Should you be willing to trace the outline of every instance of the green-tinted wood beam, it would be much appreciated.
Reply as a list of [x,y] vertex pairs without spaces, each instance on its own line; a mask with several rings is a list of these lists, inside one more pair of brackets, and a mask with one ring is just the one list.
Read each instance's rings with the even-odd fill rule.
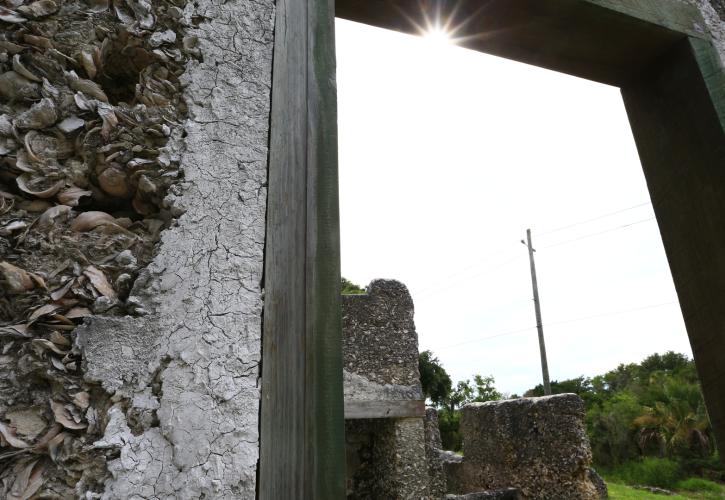
[[584,1],[622,14],[634,18],[687,35],[695,37],[702,37],[705,24],[700,13],[694,6],[686,4],[678,0],[582,0]]
[[337,161],[337,133],[333,4],[331,0],[278,0],[276,11],[269,168],[269,183],[265,264],[265,300],[263,339],[260,456],[258,493],[261,500],[298,499],[342,499],[345,494],[345,468],[341,338],[339,230]]
[[426,19],[434,20],[439,12],[443,19],[452,18],[452,26],[460,25],[456,35],[460,46],[604,83],[621,86],[625,84],[652,60],[667,52],[676,42],[687,36],[704,36],[701,31],[705,25],[697,9],[676,0],[398,0],[336,0],[336,16],[379,27],[416,34],[426,25]]
[[682,42],[664,59],[650,68],[644,78],[621,89],[634,134],[681,306],[709,413],[721,450],[725,442],[725,73],[715,50],[707,41],[692,38]]

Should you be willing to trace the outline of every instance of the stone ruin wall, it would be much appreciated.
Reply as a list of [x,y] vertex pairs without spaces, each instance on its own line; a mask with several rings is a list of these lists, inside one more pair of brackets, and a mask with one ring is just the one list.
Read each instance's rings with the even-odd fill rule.
[[574,393],[536,398],[525,398],[469,404],[462,409],[461,428],[463,439],[463,456],[441,450],[435,410],[428,410],[426,417],[426,449],[429,457],[430,477],[443,485],[446,499],[495,500],[540,500],[563,499],[594,500],[608,497],[606,484],[591,467],[592,456],[584,422],[585,412],[583,400]]
[[[474,404],[464,407],[461,422],[464,456],[442,450],[437,414],[434,409],[427,409],[424,417],[346,419],[347,499],[389,498],[454,499],[542,500],[556,498],[598,499],[606,496],[606,485],[599,491],[594,480],[599,476],[590,468],[592,455],[584,423],[584,402],[574,393],[541,398],[530,398]],[[346,400],[422,399],[418,366],[418,344],[414,321],[413,301],[405,285],[397,281],[375,280],[368,286],[365,294],[342,296],[343,352]]]
[[[254,497],[258,439],[259,375],[269,110],[274,14],[274,0],[167,0],[2,0],[0,10],[0,336],[0,496],[19,497],[35,494],[64,497],[250,498]],[[725,2],[721,0],[683,0],[699,7],[725,61]],[[356,393],[413,394],[415,386],[361,378],[345,373]]]
[[[424,400],[418,368],[418,341],[414,321],[414,308],[412,299],[404,284],[392,280],[373,280],[362,295],[343,295],[342,300],[342,317],[344,384],[345,399],[359,401]],[[431,498],[427,473],[428,467],[425,450],[423,419],[419,418],[383,418],[346,420],[347,499],[392,498]]]
[[[463,436],[464,456],[442,450],[436,410],[429,408],[424,415],[413,418],[370,418],[346,420],[347,499],[418,499],[525,500],[566,499],[596,500],[603,496],[591,479],[596,475],[590,468],[592,457],[584,423],[584,402],[574,393],[541,398],[528,398],[468,405],[462,409],[461,431]],[[397,281],[375,280],[367,287],[366,294],[343,296],[343,356],[346,373],[346,400],[422,399],[418,366],[418,344],[414,321],[413,303],[405,285]]]
[[254,498],[258,440],[259,375],[269,110],[274,13],[273,0],[174,1],[126,0],[4,0],[0,14],[0,285],[0,497],[25,498],[36,495],[61,498]]
[[564,499],[596,500],[601,497],[590,477],[591,451],[584,423],[585,409],[583,400],[575,394],[562,394],[553,396],[469,404],[462,409],[461,423],[464,457],[457,470],[457,493],[472,493],[483,490],[497,490],[512,487],[519,489],[521,499],[529,500]]
[[365,295],[342,295],[342,344],[345,387],[345,398],[361,400],[372,399],[402,399],[423,400],[423,396],[418,368],[418,341],[414,321],[414,307],[412,299],[405,285],[394,280],[374,280],[367,287]]

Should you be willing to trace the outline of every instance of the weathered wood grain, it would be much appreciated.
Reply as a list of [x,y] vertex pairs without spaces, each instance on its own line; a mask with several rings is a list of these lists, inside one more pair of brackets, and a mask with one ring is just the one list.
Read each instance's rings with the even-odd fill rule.
[[699,11],[693,6],[677,0],[582,0],[584,1],[652,24],[694,37],[702,37],[705,24]]
[[425,402],[413,400],[375,401],[346,400],[344,404],[344,413],[345,419],[366,419],[389,418],[404,418],[425,417]]
[[725,444],[725,289],[725,74],[716,51],[708,42],[691,38],[682,42],[658,64],[653,65],[641,80],[623,88],[622,92],[636,141],[686,325],[710,417],[718,442]]
[[344,498],[344,431],[340,319],[339,221],[338,209],[335,67],[333,19],[333,6],[330,0],[279,0],[277,6],[271,116],[264,311],[259,499],[307,498],[312,499]]
[[309,422],[306,432],[308,475],[305,499],[342,499],[345,495],[345,444],[344,433],[341,304],[340,242],[336,73],[334,31],[334,0],[305,0],[308,5],[308,79],[307,83],[308,109],[307,161],[308,167],[307,192],[307,333],[306,412]]

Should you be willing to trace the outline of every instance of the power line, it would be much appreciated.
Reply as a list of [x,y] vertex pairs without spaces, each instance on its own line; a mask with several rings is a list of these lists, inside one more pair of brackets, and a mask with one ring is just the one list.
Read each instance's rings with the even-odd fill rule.
[[574,227],[592,222],[615,215],[622,213],[651,204],[651,202],[645,202],[637,205],[601,215],[593,218],[563,226],[540,233],[535,234],[537,237],[546,235],[557,232]]
[[650,309],[662,307],[680,303],[676,301],[669,302],[651,305],[639,307],[631,309],[602,313],[584,317],[549,323],[548,326],[553,326],[566,324],[588,320],[603,317],[607,317],[635,312]]
[[[584,317],[576,318],[549,323],[546,326],[554,326],[589,320],[599,318],[624,314],[662,307],[680,303],[676,301],[668,302],[623,310],[606,312]],[[506,331],[488,336],[472,339],[440,348],[442,350],[496,338],[513,335],[536,329],[536,325],[517,330]]]
[[[489,267],[479,272],[467,276],[464,278],[477,278],[489,274],[514,262],[523,258],[523,256],[519,255],[497,264],[492,267]],[[456,280],[446,286],[440,287],[429,288],[417,295],[415,300],[424,299],[439,294],[456,286],[460,280]]]
[[601,235],[607,233],[619,230],[650,221],[655,220],[655,217],[652,217],[645,219],[602,231],[586,235],[580,237],[549,245],[539,248],[542,249],[546,249],[582,240]]
[[[483,260],[448,275],[437,281],[437,285],[444,284],[455,278],[464,277],[465,273],[490,261],[490,258],[502,254],[509,253],[509,249],[504,249],[488,254]],[[542,233],[537,233],[538,236],[549,234],[598,220],[650,204],[652,202],[648,202],[606,214],[590,219],[558,228]],[[542,247],[540,249],[545,249],[589,238],[635,225],[655,219],[654,217],[643,220],[638,221],[584,236]],[[418,294],[418,298],[425,298],[436,294],[451,288],[453,284],[443,287],[435,285],[424,289]],[[496,265],[495,267],[467,277],[476,277],[497,269],[515,260],[511,259]],[[454,280],[454,284],[459,280]]]
[[438,349],[441,350],[449,349],[451,348],[487,340],[516,334],[521,333],[532,330],[536,330],[536,325],[534,325],[529,327],[517,330],[510,331],[506,331],[488,336],[469,340],[440,348]]
[[[416,297],[418,299],[424,299],[445,291],[455,286],[460,279],[455,279],[460,277],[471,278],[487,274],[496,270],[520,258],[518,256],[495,265],[480,272],[469,275],[465,275],[466,272],[488,262],[491,257],[502,254],[508,253],[507,248],[490,254],[484,260],[468,266],[437,281],[438,285],[447,283],[453,279],[451,283],[445,286],[434,286],[423,289]],[[649,218],[602,231],[542,247],[539,249],[546,249],[586,239],[650,221],[656,218]],[[552,233],[591,222],[651,204],[651,201],[606,214],[590,219],[558,228],[542,233],[538,233],[539,236]]]
[[[425,288],[417,295],[420,297],[424,297],[435,294],[442,288],[438,285],[444,284],[450,281],[451,279],[465,276],[468,277],[472,277],[470,275],[466,275],[467,272],[491,261],[492,258],[502,254],[507,254],[514,255],[513,244],[512,244],[511,248],[503,248],[495,252],[490,253],[483,257],[483,259],[473,264],[467,266],[438,280],[432,285]],[[502,266],[510,261],[506,261],[501,264],[496,265],[496,267]],[[444,290],[450,288],[450,286],[442,289]],[[483,273],[488,271],[487,268]]]
[[[429,287],[424,289],[420,292],[420,296],[427,296],[434,292],[438,291],[440,287],[436,286],[447,282],[456,277],[464,275],[467,272],[488,262],[491,258],[501,254],[514,253],[507,247],[494,252],[487,254],[482,260],[467,266],[438,280],[435,285]],[[633,206],[625,208],[589,219],[557,228],[541,233],[535,233],[536,236],[541,236],[549,234],[588,223],[651,204],[651,202],[647,202]],[[608,230],[601,233],[610,231]]]
[[[605,230],[549,245],[539,248],[539,250],[547,249],[567,244],[623,229],[650,221],[655,220],[655,216],[645,219],[626,224]],[[459,280],[455,280],[447,286],[439,287],[431,287],[424,289],[421,293],[417,295],[416,299],[424,299],[445,291],[455,286]],[[501,268],[519,259],[521,256],[517,256],[488,268],[482,271],[465,277],[468,278],[478,277],[488,274]],[[451,278],[464,274],[465,270],[474,268],[482,263],[479,263],[468,267],[441,280],[437,283],[446,283]],[[499,254],[504,252],[498,252]]]

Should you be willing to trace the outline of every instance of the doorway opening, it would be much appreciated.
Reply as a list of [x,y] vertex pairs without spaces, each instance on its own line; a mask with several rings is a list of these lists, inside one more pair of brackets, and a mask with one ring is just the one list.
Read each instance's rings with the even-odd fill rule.
[[[641,437],[652,430],[644,422],[654,406],[683,404],[667,392],[676,387],[699,390],[687,333],[628,118],[619,88],[461,48],[440,27],[416,37],[337,18],[336,26],[342,277],[363,286],[377,278],[396,279],[407,285],[413,300],[420,351],[443,366],[453,381],[446,400],[428,401],[438,407],[444,448],[460,452],[459,409],[468,402],[544,395],[527,249],[519,242],[532,227],[550,375],[555,393],[576,392],[587,401],[589,429],[596,466],[610,467],[660,453]],[[709,424],[702,429],[701,458],[714,456],[714,435]],[[694,419],[705,412],[702,395],[687,404]],[[612,446],[612,435],[629,435]],[[613,383],[616,372],[629,379]],[[618,400],[632,396],[626,408]]]
[[674,0],[659,0],[656,10],[640,2],[604,0],[506,0],[443,2],[421,0],[336,0],[334,13],[332,2],[312,0],[305,2],[282,2],[277,5],[269,171],[268,225],[265,266],[265,307],[260,476],[260,498],[276,498],[302,490],[314,498],[341,497],[343,452],[340,349],[339,285],[340,281],[335,69],[334,58],[334,16],[409,33],[418,13],[441,5],[472,21],[466,23],[468,48],[620,87],[634,135],[684,317],[713,427],[721,442],[725,440],[725,368],[723,364],[725,316],[721,306],[725,298],[725,232],[725,181],[722,176],[725,112],[725,76],[720,55],[704,25],[708,25],[697,6]]

